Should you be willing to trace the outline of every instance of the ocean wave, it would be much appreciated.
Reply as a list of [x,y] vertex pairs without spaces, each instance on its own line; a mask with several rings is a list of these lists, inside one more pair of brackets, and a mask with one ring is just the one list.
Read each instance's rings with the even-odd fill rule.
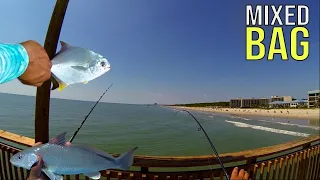
[[304,125],[294,124],[282,122],[276,122],[265,120],[257,120],[259,121],[273,123],[275,123],[283,125],[298,126],[296,127],[308,128],[316,130],[320,130],[320,127],[314,126],[310,126]]
[[[316,130],[320,130],[320,127],[315,126],[311,126],[305,125],[296,124],[281,122],[266,120],[259,120],[257,119],[256,121],[266,122],[270,123],[274,123],[283,125],[287,125],[299,127],[304,128],[308,128]],[[253,120],[255,119],[251,119],[237,116],[231,116],[229,117],[235,119],[249,120]]]
[[240,119],[245,120],[252,120],[252,119],[240,117]]
[[249,128],[260,130],[276,133],[289,135],[296,136],[306,137],[310,136],[310,134],[297,132],[284,130],[280,129],[271,128],[262,126],[252,125],[240,122],[235,121],[231,121],[225,120],[225,122],[231,123],[238,127]]
[[234,116],[229,116],[229,118],[236,119],[249,120],[253,120],[251,119],[238,116],[236,116],[232,115]]

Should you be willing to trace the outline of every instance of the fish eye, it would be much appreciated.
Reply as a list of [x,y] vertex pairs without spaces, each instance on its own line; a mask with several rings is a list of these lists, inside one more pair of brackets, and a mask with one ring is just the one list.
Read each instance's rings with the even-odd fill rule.
[[20,154],[18,157],[18,159],[22,159],[22,155]]
[[107,66],[105,65],[107,64],[103,61],[99,63],[101,64],[100,65],[103,67]]

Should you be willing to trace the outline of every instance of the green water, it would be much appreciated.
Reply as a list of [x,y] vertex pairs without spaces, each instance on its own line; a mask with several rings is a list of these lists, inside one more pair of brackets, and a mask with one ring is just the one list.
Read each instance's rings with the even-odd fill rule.
[[[74,140],[73,143],[85,143],[104,150],[111,153],[122,153],[135,146],[139,147],[135,155],[197,155],[212,154],[212,151],[202,132],[198,131],[198,127],[196,123],[191,117],[184,113],[179,113],[175,116],[175,112],[173,109],[156,106],[120,104],[99,103],[87,121]],[[223,115],[207,113],[194,112],[214,143],[219,153],[232,152],[273,145],[298,139],[314,134],[318,134],[319,130],[317,126],[309,125],[309,122],[305,120],[291,120],[288,124],[286,119],[272,119],[265,117],[233,117],[229,115]],[[34,97],[0,94],[0,129],[5,130],[25,136],[34,137],[34,115],[35,99]],[[50,138],[62,132],[67,131],[67,138],[70,138],[95,102],[89,102],[53,99],[52,98],[50,108]]]

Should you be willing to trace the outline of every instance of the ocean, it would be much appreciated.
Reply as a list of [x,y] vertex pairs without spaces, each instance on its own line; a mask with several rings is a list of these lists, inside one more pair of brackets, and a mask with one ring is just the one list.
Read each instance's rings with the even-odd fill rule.
[[[139,147],[135,154],[140,155],[174,156],[191,155],[201,155],[212,154],[212,150],[203,133],[199,129],[198,125],[187,113],[183,112],[176,113],[176,109],[150,105],[138,105],[107,103],[99,103],[93,111],[72,143],[85,143],[110,153],[123,153],[135,146]],[[307,137],[311,135],[318,134],[319,130],[318,126],[311,125],[308,120],[304,120],[282,119],[279,118],[273,119],[266,117],[236,117],[225,114],[219,114],[200,112],[192,112],[198,119],[210,137],[217,149],[219,153],[233,152],[273,145]],[[35,97],[16,95],[0,94],[0,129],[34,138],[34,127]],[[52,137],[66,131],[68,140],[72,136],[95,102],[55,99],[51,99],[50,110],[50,137]]]

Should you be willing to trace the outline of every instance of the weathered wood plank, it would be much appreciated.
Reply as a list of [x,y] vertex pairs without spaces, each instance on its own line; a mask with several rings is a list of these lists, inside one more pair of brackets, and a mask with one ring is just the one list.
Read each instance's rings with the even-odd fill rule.
[[283,176],[278,179],[287,179],[287,174],[289,163],[289,156],[286,156],[285,158],[285,162],[284,167]]
[[24,169],[20,167],[19,170],[20,174],[20,178],[23,179],[27,178],[25,176]]
[[9,175],[10,179],[14,179],[13,174],[13,168],[11,163],[10,162],[10,157],[11,159],[10,153],[11,155],[10,150],[11,149],[7,149],[6,155],[7,159],[6,160],[7,162]]
[[2,130],[0,130],[0,138],[1,138],[8,141],[16,143],[21,145],[28,146],[32,146],[35,142],[35,140],[31,138],[23,136],[9,132]]
[[266,178],[264,179],[269,180],[271,172],[272,161],[268,161],[267,169]]
[[278,161],[276,158],[274,161],[273,169],[272,178],[270,179],[275,180],[276,174],[277,174],[278,166]]
[[265,163],[261,163],[260,172],[259,179],[263,179],[264,172],[265,168]]
[[291,155],[290,158],[290,162],[289,160],[290,164],[290,165],[288,173],[287,179],[292,179],[292,174],[294,163],[294,155]]
[[2,159],[1,153],[2,155],[1,151],[2,153],[2,148],[0,144],[0,180],[5,180],[4,175],[5,172],[4,167],[2,163],[3,161],[4,163],[4,159]]
[[281,177],[281,176],[283,172],[283,167],[284,165],[283,164],[284,158],[280,158],[279,168],[277,178],[274,179],[284,179],[282,178]]
[[0,145],[1,149],[2,159],[1,157],[2,161],[2,163],[4,178],[6,180],[8,179],[8,169],[7,171],[8,167],[6,161],[6,154],[5,156],[7,149],[7,147],[3,146],[2,147]]

